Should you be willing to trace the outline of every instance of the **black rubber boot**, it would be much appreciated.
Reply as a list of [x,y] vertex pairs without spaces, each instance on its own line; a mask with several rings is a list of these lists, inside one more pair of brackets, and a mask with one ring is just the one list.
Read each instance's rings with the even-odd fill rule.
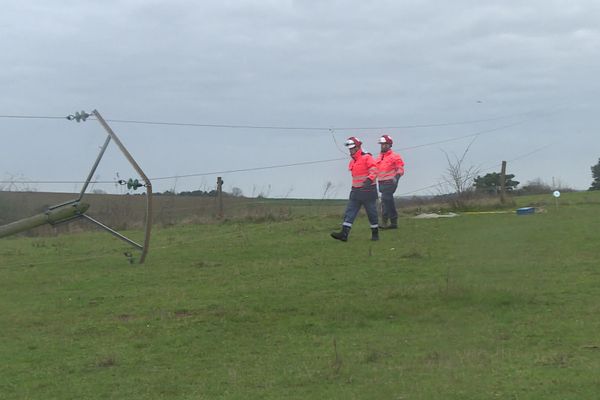
[[[383,230],[392,229],[396,229],[397,227],[397,219],[391,219],[392,223],[393,224],[388,224],[388,222],[387,218],[385,219],[384,219],[382,224],[378,227]],[[394,221],[396,221],[396,225],[394,225]]]
[[378,241],[379,239],[379,229],[377,228],[371,228],[372,235],[371,238],[372,241]]
[[331,235],[332,238],[345,242],[348,240],[349,230],[350,232],[350,227],[343,224],[341,232],[332,232]]
[[397,226],[398,219],[396,218],[392,218],[391,221],[391,223],[389,227],[387,228],[390,229],[396,229],[398,228],[398,224]]

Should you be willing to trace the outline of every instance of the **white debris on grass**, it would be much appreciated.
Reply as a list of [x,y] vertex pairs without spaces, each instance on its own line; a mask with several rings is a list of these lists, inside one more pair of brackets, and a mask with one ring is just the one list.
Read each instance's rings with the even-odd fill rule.
[[450,212],[451,213],[446,214],[426,213],[422,213],[412,218],[417,219],[425,219],[446,218],[450,218],[458,216],[458,214]]

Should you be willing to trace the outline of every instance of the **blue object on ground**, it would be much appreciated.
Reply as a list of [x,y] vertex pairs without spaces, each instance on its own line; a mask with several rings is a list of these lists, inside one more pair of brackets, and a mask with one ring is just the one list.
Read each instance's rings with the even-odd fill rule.
[[517,215],[523,215],[534,214],[535,212],[535,208],[533,207],[523,207],[516,210]]

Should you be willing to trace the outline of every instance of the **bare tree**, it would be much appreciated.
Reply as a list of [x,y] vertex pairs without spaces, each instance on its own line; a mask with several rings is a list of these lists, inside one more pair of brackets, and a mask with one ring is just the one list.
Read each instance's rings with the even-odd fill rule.
[[177,194],[176,189],[178,182],[178,177],[175,177],[173,183],[171,190],[171,191],[173,194]]
[[243,197],[243,190],[238,187],[232,187],[231,191],[231,195],[234,197]]
[[264,187],[263,187],[257,197],[260,198],[268,198],[270,194],[271,188],[271,184],[269,184],[268,183],[266,192],[264,191]]
[[472,191],[474,180],[480,173],[480,168],[471,165],[466,167],[465,162],[466,157],[472,145],[478,136],[476,136],[469,144],[461,156],[459,157],[454,154],[452,159],[446,151],[442,150],[446,157],[448,165],[443,176],[441,185],[449,187],[451,192],[455,194],[455,206],[459,207],[463,206],[466,195]]
[[460,158],[454,155],[454,160],[444,151],[448,164],[444,176],[442,177],[443,183],[450,187],[452,191],[458,195],[460,195],[468,191],[472,188],[474,179],[478,176],[480,169],[474,166],[464,166],[464,156]]
[[287,198],[290,196],[294,189],[294,188],[293,184],[286,193],[284,197],[284,198],[288,199]]
[[328,193],[334,186],[332,182],[328,180],[324,186],[324,190],[323,194],[322,199],[326,199],[328,195]]
[[5,173],[5,177],[3,180],[4,183],[0,183],[0,191],[20,191],[25,192],[29,191],[33,192],[38,190],[34,187],[32,187],[27,184],[25,176],[22,174],[17,174]]

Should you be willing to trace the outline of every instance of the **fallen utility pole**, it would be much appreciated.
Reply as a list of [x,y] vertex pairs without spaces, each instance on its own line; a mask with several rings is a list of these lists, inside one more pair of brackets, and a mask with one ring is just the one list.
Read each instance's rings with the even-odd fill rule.
[[0,238],[15,234],[47,224],[54,225],[72,220],[81,217],[86,212],[90,204],[77,202],[75,203],[61,206],[57,208],[49,209],[43,213],[14,222],[6,225],[0,226]]
[[[90,116],[94,116],[108,134],[77,198],[48,208],[44,213],[20,220],[0,227],[0,238],[15,234],[45,224],[53,225],[81,218],[93,223],[114,236],[135,247],[141,251],[139,263],[144,263],[149,247],[152,222],[152,185],[148,178],[111,128],[102,117],[96,109],[91,114],[81,111],[67,117],[68,120],[74,120],[78,122],[86,121]],[[127,185],[128,189],[136,190],[140,187],[146,187],[146,194],[145,235],[143,244],[139,244],[86,214],[90,204],[81,202],[96,170],[111,140],[114,142],[131,165],[140,176],[142,181],[131,179],[127,182],[119,180],[120,184]]]

